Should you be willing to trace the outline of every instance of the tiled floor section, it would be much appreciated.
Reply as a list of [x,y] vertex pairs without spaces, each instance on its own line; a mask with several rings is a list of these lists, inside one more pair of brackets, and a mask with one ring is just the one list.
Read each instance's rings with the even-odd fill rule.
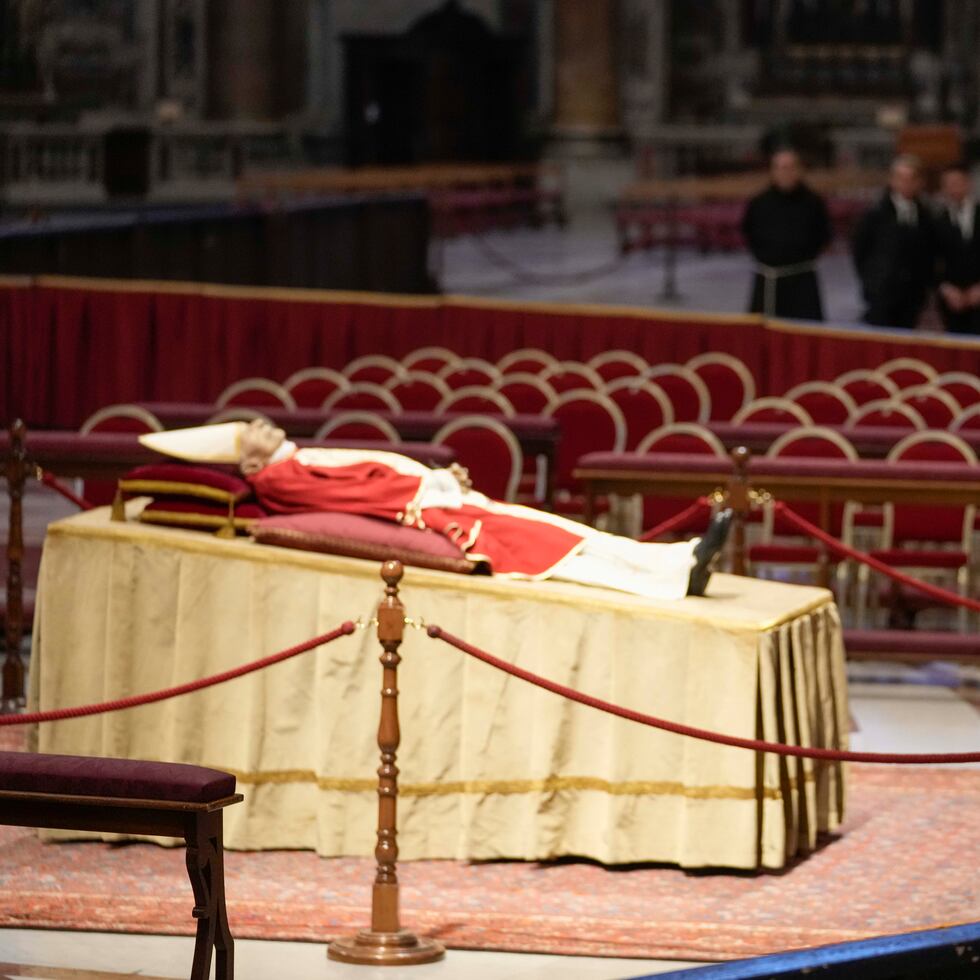
[[[451,950],[439,964],[407,967],[362,967],[328,961],[325,946],[317,944],[244,940],[236,943],[236,980],[321,980],[527,980],[614,980],[692,968],[697,964],[642,960],[618,960]],[[116,977],[179,978],[187,975],[193,948],[192,939],[173,937],[12,930],[0,930],[0,977],[26,977],[56,980],[109,980]],[[46,971],[36,967],[25,973],[4,972],[4,964],[35,964],[54,968]]]

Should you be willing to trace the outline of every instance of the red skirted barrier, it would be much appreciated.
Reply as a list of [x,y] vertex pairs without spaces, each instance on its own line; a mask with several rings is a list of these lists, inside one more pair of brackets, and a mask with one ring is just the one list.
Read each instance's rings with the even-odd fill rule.
[[853,367],[877,365],[898,355],[922,357],[939,370],[962,370],[980,374],[980,340],[919,335],[913,332],[835,328],[771,321],[749,315],[685,314],[614,307],[533,304],[496,301],[170,283],[43,277],[0,281],[0,414],[23,417],[33,426],[75,428],[96,409],[111,403],[152,400],[210,402],[232,381],[257,375],[281,381],[298,369],[316,365],[339,368],[359,355],[384,352],[398,358],[425,344],[445,345],[461,354],[496,359],[520,346],[540,347],[564,359],[583,360],[614,347],[632,351],[652,362],[682,362],[709,349],[733,354],[745,362],[757,380],[760,394],[785,392],[792,384],[816,378],[830,379]]

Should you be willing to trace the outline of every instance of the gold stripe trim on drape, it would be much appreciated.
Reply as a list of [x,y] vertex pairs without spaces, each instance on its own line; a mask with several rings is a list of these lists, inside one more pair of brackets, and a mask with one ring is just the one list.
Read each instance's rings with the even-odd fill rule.
[[[593,791],[615,796],[678,796],[690,799],[716,800],[721,799],[744,800],[781,800],[784,794],[778,787],[765,787],[760,791],[750,787],[718,786],[690,786],[674,781],[635,781],[613,782],[596,777],[578,776],[553,776],[542,779],[480,780],[449,781],[434,783],[406,783],[399,786],[399,795],[405,797],[431,797],[461,794],[492,795],[514,795],[571,791]],[[239,782],[245,785],[315,784],[319,790],[352,793],[372,793],[377,791],[377,780],[368,778],[321,777],[311,770],[286,770],[252,773],[239,772],[226,766],[215,767],[233,774]],[[812,783],[815,779],[812,773],[806,773],[805,782]],[[791,790],[797,789],[797,781],[793,779],[788,781]]]

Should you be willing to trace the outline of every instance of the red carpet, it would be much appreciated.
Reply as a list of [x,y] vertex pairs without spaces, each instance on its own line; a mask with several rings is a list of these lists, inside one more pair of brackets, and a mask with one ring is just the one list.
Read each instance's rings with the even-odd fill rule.
[[[980,850],[980,771],[855,767],[850,812],[843,834],[783,874],[695,873],[650,866],[609,869],[589,862],[571,861],[548,864],[421,862],[402,865],[403,919],[407,926],[443,939],[450,947],[638,957],[726,959],[980,919],[980,886],[975,859]],[[192,899],[179,851],[150,845],[40,844],[29,830],[0,827],[0,925],[162,933],[190,933]],[[323,941],[367,923],[373,864],[369,859],[320,859],[308,852],[228,853],[227,887],[232,928],[237,937]]]

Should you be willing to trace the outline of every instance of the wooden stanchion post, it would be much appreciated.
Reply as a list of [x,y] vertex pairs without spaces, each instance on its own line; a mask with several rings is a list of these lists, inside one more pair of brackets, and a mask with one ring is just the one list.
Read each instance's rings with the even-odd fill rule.
[[26,427],[19,418],[10,426],[10,447],[6,465],[6,475],[9,498],[9,529],[6,553],[7,562],[5,635],[5,657],[2,670],[2,710],[6,712],[22,706],[24,698],[24,666],[20,649],[23,633],[23,592],[22,565],[24,553],[22,499],[28,468],[25,444]]
[[731,456],[734,467],[733,474],[727,489],[728,505],[733,510],[731,561],[731,573],[738,575],[747,575],[746,542],[746,527],[751,507],[748,479],[748,465],[751,454],[747,447],[742,446],[731,450]]
[[381,575],[386,584],[385,594],[378,608],[378,638],[382,648],[383,683],[378,742],[381,753],[378,790],[379,801],[376,858],[378,863],[372,896],[371,928],[336,940],[328,948],[328,958],[351,963],[383,965],[428,963],[443,958],[445,951],[441,944],[401,928],[399,913],[399,886],[397,878],[397,777],[396,754],[400,741],[397,699],[397,669],[401,659],[398,649],[403,639],[405,621],[404,608],[398,596],[398,586],[403,574],[403,565],[397,561],[387,561],[382,565]]

